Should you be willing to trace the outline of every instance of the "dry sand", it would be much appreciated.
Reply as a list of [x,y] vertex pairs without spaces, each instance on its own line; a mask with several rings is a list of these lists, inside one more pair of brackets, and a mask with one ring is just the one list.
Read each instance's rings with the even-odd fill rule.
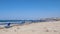
[[53,22],[47,22],[37,23],[27,24],[20,26],[19,25],[17,26],[12,27],[7,29],[7,28],[0,29],[0,34],[60,34],[60,21],[57,21]]

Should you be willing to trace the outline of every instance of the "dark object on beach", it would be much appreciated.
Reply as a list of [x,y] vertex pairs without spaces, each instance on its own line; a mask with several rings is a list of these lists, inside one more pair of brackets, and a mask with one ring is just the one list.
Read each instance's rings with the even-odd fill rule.
[[5,25],[5,28],[8,28],[13,27],[9,25],[12,23],[8,23],[6,27]]
[[7,26],[10,26],[11,22],[10,24],[9,22]]

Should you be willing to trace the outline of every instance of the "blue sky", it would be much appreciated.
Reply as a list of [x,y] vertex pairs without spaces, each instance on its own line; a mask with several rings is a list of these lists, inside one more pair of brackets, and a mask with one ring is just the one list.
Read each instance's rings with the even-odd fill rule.
[[34,19],[45,18],[49,17],[47,18],[52,17],[60,17],[60,0],[0,0],[0,20],[3,19],[3,20],[8,19]]

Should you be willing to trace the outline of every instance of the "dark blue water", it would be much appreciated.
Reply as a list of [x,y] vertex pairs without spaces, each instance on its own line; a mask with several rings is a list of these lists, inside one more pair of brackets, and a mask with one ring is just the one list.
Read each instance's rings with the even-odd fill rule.
[[32,23],[41,22],[45,22],[45,20],[0,20],[0,25],[9,24],[7,23],[16,24],[23,24],[27,22]]

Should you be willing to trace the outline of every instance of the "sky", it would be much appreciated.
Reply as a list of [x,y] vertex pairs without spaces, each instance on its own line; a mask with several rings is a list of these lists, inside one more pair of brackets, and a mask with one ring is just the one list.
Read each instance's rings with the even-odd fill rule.
[[20,20],[21,19],[36,19],[45,18],[56,17],[60,17],[60,0],[0,0],[0,20],[9,20],[14,19],[12,20],[16,19]]

